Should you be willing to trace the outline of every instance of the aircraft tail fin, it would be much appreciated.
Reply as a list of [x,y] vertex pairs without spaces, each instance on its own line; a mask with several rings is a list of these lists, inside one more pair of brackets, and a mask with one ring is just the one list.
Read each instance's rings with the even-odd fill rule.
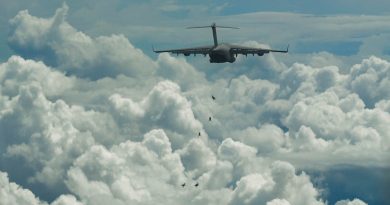
[[215,46],[219,45],[218,44],[216,29],[217,28],[224,28],[239,29],[238,27],[222,26],[217,26],[216,23],[214,23],[209,26],[201,26],[187,27],[187,29],[204,28],[212,28],[213,35],[214,45]]

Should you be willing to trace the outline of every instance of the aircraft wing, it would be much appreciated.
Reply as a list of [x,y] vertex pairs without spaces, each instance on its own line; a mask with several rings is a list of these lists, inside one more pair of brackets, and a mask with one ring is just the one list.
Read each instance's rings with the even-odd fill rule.
[[188,55],[192,54],[196,55],[197,54],[202,54],[204,55],[209,54],[210,50],[214,47],[212,46],[202,46],[202,47],[184,48],[180,49],[162,50],[154,50],[154,47],[153,50],[156,53],[160,53],[167,52],[175,54],[182,54],[186,56],[190,56]]
[[256,54],[260,56],[261,56],[267,53],[273,52],[288,53],[288,50],[289,46],[287,46],[286,50],[277,50],[271,49],[259,48],[247,47],[243,46],[231,45],[231,52],[236,55],[239,54],[247,55],[248,54]]

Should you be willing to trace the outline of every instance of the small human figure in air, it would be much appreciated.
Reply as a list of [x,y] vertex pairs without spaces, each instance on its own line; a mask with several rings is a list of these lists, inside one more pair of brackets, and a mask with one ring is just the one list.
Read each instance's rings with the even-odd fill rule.
[[201,136],[201,132],[199,132],[198,134],[199,138]]
[[210,122],[212,119],[210,115],[209,120]]
[[213,96],[211,96],[213,100],[216,100],[215,96],[211,95]]
[[199,185],[199,183],[197,181],[196,184],[193,186],[198,187]]
[[184,188],[186,184],[187,183],[184,183],[180,185],[183,187]]

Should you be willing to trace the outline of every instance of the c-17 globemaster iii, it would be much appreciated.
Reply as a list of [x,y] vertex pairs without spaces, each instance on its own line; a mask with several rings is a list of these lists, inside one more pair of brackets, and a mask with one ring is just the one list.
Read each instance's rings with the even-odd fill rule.
[[218,26],[214,23],[210,26],[187,27],[190,29],[195,28],[206,28],[211,27],[213,35],[214,45],[200,47],[186,48],[179,49],[161,50],[152,50],[156,53],[168,52],[175,54],[182,54],[186,56],[200,54],[205,55],[203,56],[209,55],[210,59],[210,63],[223,63],[228,62],[233,63],[236,59],[237,55],[240,54],[247,56],[249,54],[255,55],[262,56],[267,53],[273,52],[288,53],[288,45],[286,50],[277,50],[262,48],[258,48],[242,46],[224,43],[219,44],[217,39],[217,35],[216,28],[225,28],[240,29],[236,27]]

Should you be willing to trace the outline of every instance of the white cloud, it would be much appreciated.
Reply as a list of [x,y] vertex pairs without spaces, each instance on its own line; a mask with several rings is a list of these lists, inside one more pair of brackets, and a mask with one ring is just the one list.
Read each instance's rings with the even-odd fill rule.
[[192,65],[187,62],[182,58],[176,58],[169,55],[165,53],[159,55],[157,61],[158,67],[156,73],[160,76],[167,79],[171,80],[176,83],[180,85],[183,90],[187,90],[196,86],[206,83],[206,80],[204,74],[197,71]]
[[[16,165],[22,162],[29,172],[22,175],[33,184],[43,184],[55,190],[60,189],[63,185],[63,178],[67,168],[73,163],[73,160],[83,153],[86,149],[97,142],[108,146],[114,143],[111,139],[116,132],[109,129],[116,129],[111,118],[105,114],[93,111],[87,111],[82,107],[69,105],[63,101],[59,100],[52,102],[46,98],[41,87],[33,82],[29,85],[21,86],[16,96],[10,99],[0,111],[0,125],[3,135],[0,137],[2,149],[1,155],[5,156],[1,158],[2,163],[10,165]],[[2,166],[2,168],[8,171],[13,166]]]
[[287,200],[283,199],[274,199],[274,200],[267,202],[267,204],[265,205],[290,205],[290,204]]
[[233,180],[233,164],[228,161],[223,161],[218,160],[215,164],[212,170],[208,172],[203,174],[201,178],[199,180],[202,184],[204,183],[206,184],[201,186],[204,187],[210,190],[219,190],[223,187],[229,187],[229,186]]
[[[151,204],[160,201],[169,201],[175,204],[181,204],[174,199],[182,201],[184,192],[174,196],[175,190],[177,191],[183,187],[179,185],[187,180],[183,172],[184,168],[177,153],[172,153],[170,143],[163,130],[154,130],[147,134],[142,142],[135,142],[127,141],[113,147],[109,150],[101,146],[93,146],[75,161],[74,165],[68,172],[68,178],[66,182],[70,190],[89,204],[93,204],[98,198],[103,197],[108,201],[117,201],[123,203]],[[160,148],[165,147],[165,149]]]
[[339,75],[338,67],[334,66],[335,67],[326,67],[321,69],[315,74],[315,78],[317,87],[318,92],[322,92],[329,88],[333,86],[337,83],[338,79],[337,78]]
[[[7,150],[9,157],[22,156],[37,173],[31,179],[53,187],[67,173],[66,187],[73,193],[82,199],[83,203],[96,203],[103,199],[115,203],[152,201],[159,200],[152,197],[156,187],[169,187],[167,195],[178,188],[184,180],[190,186],[195,182],[190,178],[186,178],[185,170],[189,176],[197,176],[201,185],[208,190],[199,193],[193,203],[216,202],[246,203],[238,196],[249,196],[247,203],[256,203],[261,199],[265,203],[320,203],[317,192],[306,175],[296,175],[293,166],[274,164],[270,169],[263,159],[256,156],[265,152],[286,152],[291,148],[298,151],[325,151],[334,145],[333,140],[345,136],[352,140],[350,146],[358,146],[365,149],[372,149],[364,141],[371,141],[373,147],[379,146],[383,136],[387,136],[386,132],[387,115],[383,113],[382,105],[372,110],[364,109],[358,96],[348,94],[340,99],[331,89],[314,96],[314,92],[295,105],[287,118],[286,122],[290,131],[287,136],[277,125],[266,124],[256,128],[250,126],[240,132],[232,133],[234,138],[240,142],[229,139],[224,140],[217,150],[205,140],[207,135],[195,140],[191,140],[196,134],[195,130],[201,130],[202,123],[195,119],[190,101],[181,93],[178,85],[169,81],[161,81],[143,99],[137,102],[117,94],[112,95],[109,100],[114,121],[104,113],[84,110],[81,106],[71,106],[60,100],[52,102],[46,98],[40,84],[29,83],[20,87],[14,98],[3,98],[2,123],[17,122],[26,130],[23,135],[18,135],[24,143],[10,145]],[[125,141],[126,137],[122,136],[110,142],[101,132],[108,134],[111,127],[122,129],[128,122],[142,125],[145,132],[150,125],[166,129],[168,134],[161,130],[154,130],[144,135],[144,139],[139,142]],[[245,82],[228,94],[226,98],[239,102],[248,95],[249,102],[256,102],[256,97],[251,96],[252,82],[268,88],[274,88],[273,84],[267,81],[254,81],[240,77],[237,82]],[[336,124],[346,121],[356,119],[347,124],[352,128],[350,133],[338,130]],[[54,202],[61,203],[67,201],[78,203],[72,196],[61,196]],[[334,125],[334,112],[327,112],[326,109],[337,109],[342,117]],[[213,198],[212,192],[232,194],[225,198]],[[182,142],[173,132],[192,135]],[[178,143],[178,147],[185,147],[178,153],[174,153],[172,142]],[[72,139],[71,149],[64,145],[61,139]],[[179,119],[167,123],[159,120],[162,116],[169,116],[165,119]],[[272,102],[277,94],[264,98],[264,102]],[[303,106],[304,115],[299,118],[298,106]],[[142,177],[154,178],[152,176],[163,177],[154,179],[157,183],[151,182]],[[189,195],[179,195],[178,201],[185,200]],[[140,164],[141,167],[128,167],[124,164]],[[351,151],[344,148],[337,151],[344,154]],[[34,121],[16,117],[23,114]],[[101,126],[103,122],[115,123],[107,127]],[[318,113],[309,109],[325,111],[317,117]],[[252,178],[261,184],[249,184]],[[293,191],[288,189],[289,186],[299,187]],[[344,133],[335,138],[332,133]],[[271,93],[277,93],[279,89],[271,89]],[[315,120],[322,120],[330,123],[319,123]],[[161,171],[148,173],[149,169]],[[27,138],[25,133],[30,133],[31,139]],[[115,167],[126,166],[118,171]],[[90,139],[84,142],[77,141],[81,139]],[[115,133],[108,136],[116,136],[121,134]],[[39,80],[32,78],[31,83]],[[44,159],[40,156],[51,156]],[[229,185],[234,189],[229,191]],[[383,149],[387,149],[384,142]],[[143,169],[145,165],[150,168]],[[375,126],[370,128],[365,125]],[[92,188],[96,191],[90,192]],[[98,145],[103,144],[109,147]]]
[[338,97],[332,92],[328,92],[319,95],[312,98],[307,98],[304,100],[295,104],[286,119],[286,124],[289,128],[290,133],[298,130],[302,125],[310,127],[314,132],[318,134],[325,139],[334,139],[341,135],[343,130],[346,125],[346,117],[344,112],[337,106],[333,104],[333,103],[338,101]]
[[338,105],[345,113],[357,110],[357,111],[361,110],[360,111],[364,109],[365,105],[363,101],[361,100],[357,94],[353,93],[347,96],[339,101]]
[[358,199],[355,199],[351,201],[349,200],[343,200],[339,201],[334,205],[366,205],[368,204]]
[[26,189],[25,189],[14,183],[9,181],[7,174],[8,173],[0,172],[0,204],[10,204],[29,205],[27,204],[34,205],[41,205],[48,204],[39,200],[30,190]]
[[251,146],[256,147],[258,152],[264,154],[281,151],[286,145],[286,137],[283,132],[280,128],[274,125],[270,124],[266,124],[258,128],[253,127],[249,127],[244,130],[232,133],[234,139],[239,140],[246,144]]
[[[151,204],[160,201],[167,201],[174,204],[180,204],[186,202],[190,204],[217,204],[222,202],[232,204],[256,204],[271,201],[276,204],[278,198],[283,198],[282,202],[287,202],[291,204],[324,204],[318,199],[318,193],[311,183],[308,176],[304,174],[296,175],[294,167],[290,164],[285,162],[276,162],[271,164],[263,163],[261,167],[255,168],[247,168],[248,175],[242,172],[241,160],[231,164],[227,161],[219,161],[215,165],[199,171],[198,174],[202,176],[196,181],[188,177],[192,173],[184,170],[187,162],[193,162],[183,155],[183,151],[179,151],[180,155],[174,152],[167,152],[161,155],[157,155],[160,149],[153,146],[145,147],[152,138],[161,139],[161,131],[153,131],[146,135],[142,143],[128,141],[113,147],[109,150],[101,146],[94,146],[76,160],[73,166],[68,172],[66,183],[70,190],[88,204],[95,203],[99,198],[104,198],[106,202],[121,203]],[[258,160],[254,154],[244,153],[247,146],[234,141],[228,140],[219,149],[220,156],[232,155],[248,159],[248,163]],[[204,150],[203,154],[196,151],[190,154],[208,163],[209,158],[201,156],[205,153],[212,154],[211,151]],[[207,149],[199,140],[190,142],[189,146],[203,146],[200,150]],[[230,152],[224,148],[226,143],[235,146]],[[233,190],[226,188],[227,184],[237,183]],[[204,165],[194,162],[192,165],[201,169]],[[235,173],[242,173],[236,180],[231,176]],[[196,182],[200,183],[199,187],[192,187]],[[187,183],[185,187],[180,187],[183,182]],[[189,153],[189,148],[185,148],[184,152]],[[240,150],[239,155],[233,153]],[[191,145],[192,143],[200,143],[196,145]],[[167,143],[162,144],[170,143],[163,137]]]
[[13,97],[17,95],[21,87],[33,83],[39,84],[42,88],[46,96],[60,96],[67,90],[73,88],[76,80],[75,78],[70,78],[59,72],[54,71],[43,63],[24,59],[18,56],[11,56],[7,62],[0,64],[0,82],[2,86],[1,91],[2,95]]
[[75,196],[71,195],[61,195],[61,196],[56,199],[56,200],[51,203],[51,205],[83,205],[83,203],[79,202],[76,198]]
[[291,204],[324,204],[323,202],[316,199],[319,196],[317,191],[310,182],[309,178],[304,173],[300,175],[295,175],[295,171],[291,164],[277,161],[273,163],[269,174],[251,174],[244,177],[237,183],[237,187],[234,191],[232,200],[229,204],[257,204],[276,203],[274,199],[282,198]]
[[216,158],[212,150],[204,144],[204,142],[199,139],[193,139],[181,150],[179,151],[182,162],[186,170],[191,176],[194,175],[195,177],[200,175],[200,174],[212,169],[216,164]]
[[331,143],[321,138],[317,138],[315,134],[310,127],[306,127],[305,125],[301,126],[296,134],[291,137],[295,137],[292,141],[294,149],[301,151],[321,151],[327,148],[330,144]]
[[233,141],[230,137],[222,142],[218,149],[218,155],[221,159],[226,160],[227,160],[233,163],[237,163],[241,161],[246,159],[247,160],[255,157],[257,152],[256,148],[249,146],[237,141]]
[[132,134],[141,134],[147,132],[152,127],[164,128],[169,133],[168,135],[175,149],[182,147],[187,142],[195,136],[197,136],[198,132],[203,132],[202,124],[195,118],[191,106],[191,102],[182,94],[178,85],[170,81],[162,81],[155,85],[152,89],[142,101],[136,102],[128,98],[123,97],[118,94],[114,94],[110,98],[111,109],[119,124],[123,126],[132,126]]
[[[389,61],[372,56],[349,69],[326,61],[338,57],[322,54],[309,65],[297,63],[287,67],[272,55],[259,60],[238,59],[237,64],[218,65],[211,71],[189,64],[185,59],[163,54],[154,62],[120,35],[92,38],[72,27],[65,19],[67,8],[65,4],[51,19],[33,17],[26,11],[20,12],[11,22],[10,44],[17,53],[27,58],[41,59],[42,63],[14,56],[0,65],[0,163],[0,168],[23,185],[29,185],[34,193],[40,186],[50,190],[54,204],[155,204],[163,201],[170,204],[265,204],[269,205],[288,204],[324,204],[320,190],[314,187],[309,176],[295,170],[309,166],[322,168],[340,164],[387,165],[390,136],[389,96],[385,89],[389,87]],[[23,167],[21,176],[11,172],[14,167]],[[359,203],[355,200],[338,203]],[[290,162],[280,162],[275,159],[283,159]],[[257,42],[247,42],[257,46]]]
[[92,38],[83,33],[78,31],[65,21],[68,9],[67,5],[63,4],[62,8],[58,9],[53,17],[48,19],[34,17],[29,14],[27,10],[22,11],[10,21],[11,27],[11,35],[9,38],[9,43],[12,48],[26,57],[30,57],[43,60],[46,63],[66,73],[91,79],[97,79],[109,76],[112,77],[122,74],[134,77],[144,77],[153,74],[156,66],[153,61],[143,54],[141,50],[137,49],[122,35],[113,35],[109,37],[104,36]]
[[281,95],[286,95],[284,96],[288,97],[296,92],[300,93],[296,91],[304,84],[306,83],[312,84],[312,82],[308,80],[313,71],[311,67],[301,64],[295,63],[289,68],[281,73],[280,80],[281,85],[282,92],[281,90]]
[[361,64],[357,64],[351,68],[351,72],[348,81],[348,83],[352,91],[356,92],[365,103],[368,107],[372,108],[375,104],[377,102],[382,99],[388,99],[389,97],[388,87],[390,86],[390,79],[389,75],[390,71],[390,63],[386,61],[376,57],[371,57],[368,59],[363,60]]

